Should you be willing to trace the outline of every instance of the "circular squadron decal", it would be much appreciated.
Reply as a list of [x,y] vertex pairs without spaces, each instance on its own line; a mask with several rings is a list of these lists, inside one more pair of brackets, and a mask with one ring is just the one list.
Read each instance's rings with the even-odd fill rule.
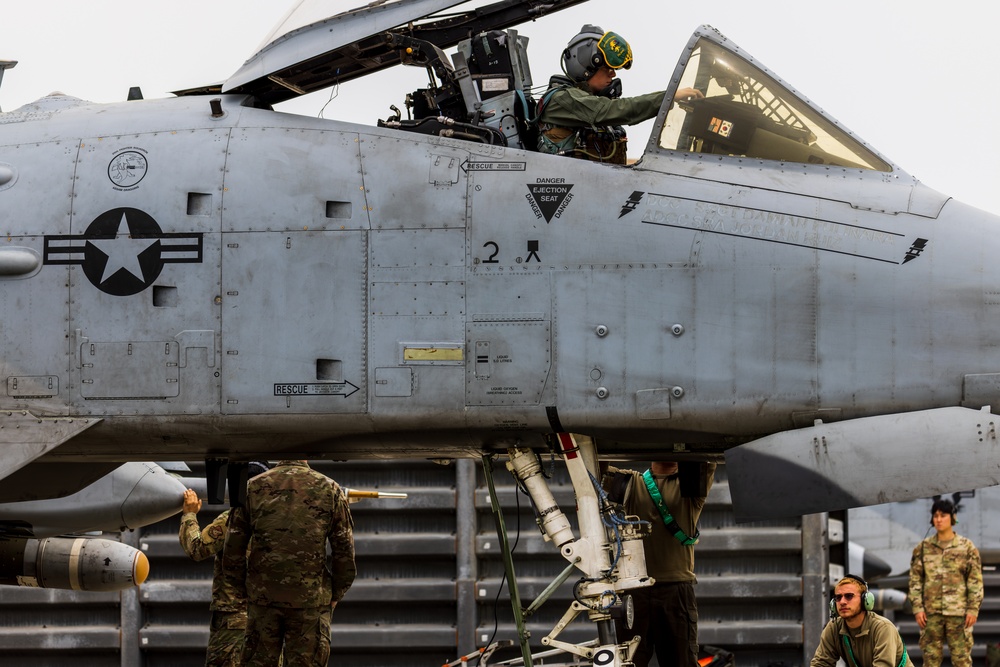
[[108,176],[117,189],[128,190],[134,188],[145,177],[148,165],[146,158],[143,153],[133,149],[126,149],[116,154],[108,165]]

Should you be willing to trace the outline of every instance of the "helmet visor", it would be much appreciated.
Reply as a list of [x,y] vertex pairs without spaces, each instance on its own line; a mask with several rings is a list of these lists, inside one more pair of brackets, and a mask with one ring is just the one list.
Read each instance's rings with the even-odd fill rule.
[[597,48],[603,60],[604,65],[612,69],[629,69],[632,63],[633,58],[631,48],[627,41],[615,32],[607,32],[602,37],[597,44]]

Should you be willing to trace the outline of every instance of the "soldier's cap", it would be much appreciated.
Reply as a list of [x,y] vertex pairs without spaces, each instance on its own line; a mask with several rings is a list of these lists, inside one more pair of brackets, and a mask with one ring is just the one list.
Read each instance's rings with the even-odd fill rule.
[[940,512],[952,515],[954,522],[957,523],[956,513],[956,509],[952,501],[945,499],[938,499],[932,504],[931,513],[933,515],[938,512]]
[[248,478],[251,478],[264,472],[268,471],[270,467],[267,461],[249,461],[247,471]]

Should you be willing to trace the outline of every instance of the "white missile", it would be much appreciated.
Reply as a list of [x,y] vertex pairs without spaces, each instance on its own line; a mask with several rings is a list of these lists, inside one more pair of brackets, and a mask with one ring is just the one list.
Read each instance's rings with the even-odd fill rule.
[[149,575],[149,561],[142,552],[128,545],[107,539],[78,537],[74,538],[48,538],[44,539],[0,538],[0,584],[85,591],[118,591],[143,583]]

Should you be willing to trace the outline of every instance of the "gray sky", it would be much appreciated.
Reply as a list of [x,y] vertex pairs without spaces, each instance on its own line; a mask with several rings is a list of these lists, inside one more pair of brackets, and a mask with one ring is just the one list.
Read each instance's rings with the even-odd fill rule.
[[[558,68],[559,52],[585,22],[621,33],[632,45],[636,62],[622,77],[626,96],[664,88],[691,33],[699,24],[710,24],[896,164],[931,187],[977,207],[1000,213],[1000,206],[990,194],[1000,181],[1000,138],[995,119],[1000,100],[992,65],[996,60],[991,23],[979,3],[963,1],[923,4],[893,0],[849,0],[772,5],[736,0],[673,4],[662,0],[594,0],[517,29],[530,38],[529,54],[534,83],[543,84]],[[292,3],[279,0],[180,0],[124,3],[108,0],[38,0],[5,4],[0,29],[0,58],[18,60],[18,66],[5,74],[0,92],[0,109],[11,110],[55,90],[97,102],[124,100],[130,86],[140,86],[146,98],[167,96],[169,91],[226,79],[242,65]],[[403,108],[403,96],[426,83],[423,69],[399,68],[343,85],[326,107],[323,116],[370,124],[389,115],[389,104]],[[328,90],[278,107],[285,111],[316,116],[331,95]],[[650,131],[650,122],[630,129],[632,152],[642,149]],[[362,0],[345,0],[337,6],[343,10],[364,4]]]

